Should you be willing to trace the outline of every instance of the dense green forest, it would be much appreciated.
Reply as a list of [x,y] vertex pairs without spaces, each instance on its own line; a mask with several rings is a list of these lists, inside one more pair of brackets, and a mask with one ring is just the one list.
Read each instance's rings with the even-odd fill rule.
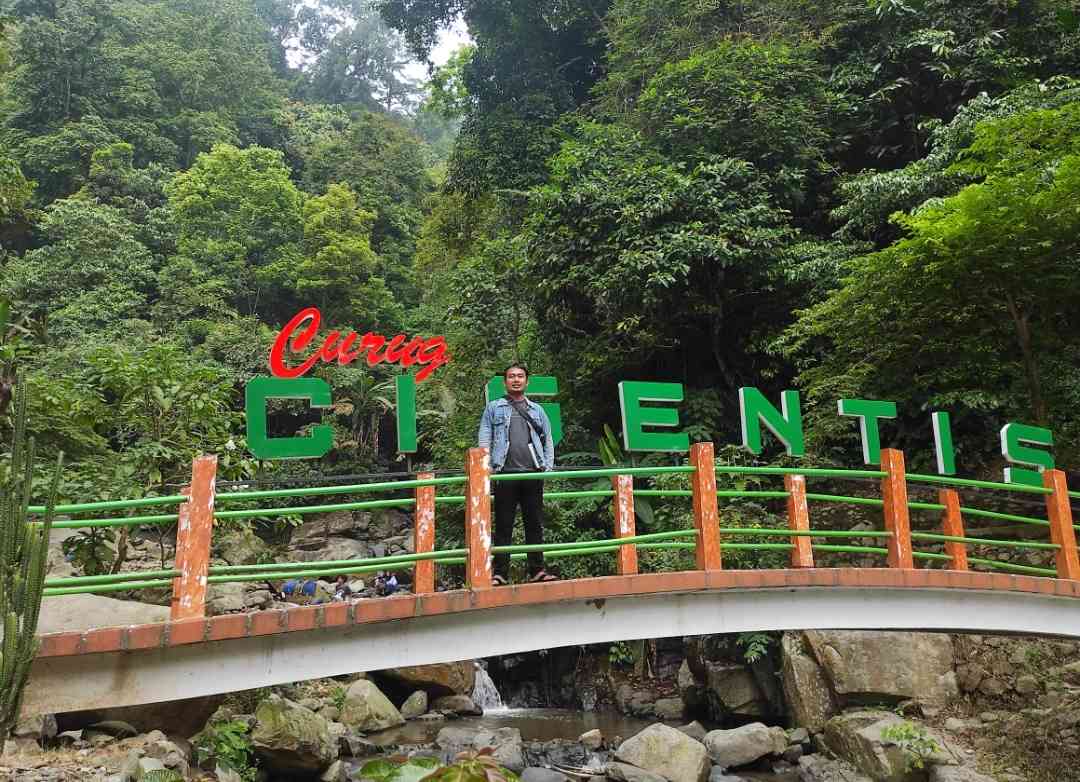
[[[0,415],[9,415],[12,381],[24,372],[43,466],[60,448],[69,454],[63,495],[86,500],[161,491],[184,480],[195,452],[219,453],[222,479],[277,478],[457,466],[473,438],[486,380],[513,358],[559,378],[564,430],[560,461],[593,462],[604,424],[618,424],[618,380],[678,380],[688,389],[679,414],[695,440],[738,441],[738,387],[800,388],[813,459],[856,464],[858,426],[835,413],[840,396],[896,400],[901,416],[883,427],[883,438],[925,468],[932,459],[930,411],[951,410],[961,474],[990,468],[1001,424],[1016,419],[1053,428],[1059,464],[1073,466],[1080,451],[1080,80],[1080,7],[1067,0],[381,0],[0,0],[0,297]],[[392,372],[378,367],[319,367],[334,389],[335,449],[321,461],[259,464],[246,452],[243,383],[266,370],[268,347],[284,321],[308,304],[320,306],[330,328],[447,335],[454,361],[420,386],[420,452],[408,464],[395,453]],[[472,40],[422,84],[406,76],[406,62],[426,59],[442,29],[462,19]],[[274,419],[285,434],[314,419],[283,402]]]

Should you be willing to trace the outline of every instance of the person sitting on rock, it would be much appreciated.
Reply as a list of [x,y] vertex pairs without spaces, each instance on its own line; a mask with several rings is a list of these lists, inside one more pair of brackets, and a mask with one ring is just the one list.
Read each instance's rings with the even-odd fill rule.
[[347,600],[353,594],[346,575],[338,575],[335,581],[333,600],[339,602]]

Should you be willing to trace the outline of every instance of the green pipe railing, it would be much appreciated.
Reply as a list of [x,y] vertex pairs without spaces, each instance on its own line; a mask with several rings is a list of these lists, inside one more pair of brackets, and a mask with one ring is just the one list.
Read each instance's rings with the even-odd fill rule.
[[989,545],[1020,548],[1045,549],[1056,550],[1060,548],[1060,544],[1050,543],[1026,542],[955,536],[933,533],[911,532],[911,538],[917,540],[931,540],[936,541],[969,543],[975,545]]
[[[188,498],[183,495],[168,495],[170,496],[150,497],[143,498],[61,505],[55,506],[54,512],[59,514],[84,512],[94,510],[108,510],[178,504],[185,502]],[[27,508],[29,513],[40,514],[45,513],[45,506],[32,505]]]
[[696,467],[688,466],[654,467],[624,467],[554,471],[539,473],[497,473],[490,476],[491,481],[544,480],[570,479],[579,478],[606,477],[620,475],[644,475],[681,474],[692,473],[696,471]]
[[228,511],[214,511],[215,518],[248,518],[266,516],[304,515],[305,514],[349,510],[368,509],[394,507],[407,507],[415,505],[415,498],[408,499],[360,501],[352,503],[342,503],[312,506],[301,506]]
[[1044,487],[1037,487],[1024,484],[1006,483],[956,478],[949,476],[931,475],[927,474],[907,473],[906,478],[907,482],[942,484],[952,486],[968,487],[1009,491],[1021,493],[1052,494],[1052,490]]
[[45,579],[44,588],[55,588],[71,586],[96,585],[144,580],[172,579],[181,576],[182,572],[176,569],[166,569],[164,570],[125,572],[121,573],[84,576],[67,577],[54,579]]
[[800,475],[808,478],[815,477],[860,478],[883,478],[888,475],[884,471],[876,470],[857,470],[822,468],[768,467],[725,465],[718,465],[714,468],[716,473],[733,474],[789,475]]
[[379,491],[389,491],[423,487],[462,484],[467,482],[466,475],[436,478],[395,481],[323,487],[219,493],[215,497],[216,502],[244,501],[288,497],[302,497],[335,494],[346,494]]
[[210,566],[209,571],[210,575],[232,573],[230,574],[245,573],[257,574],[265,572],[283,572],[293,569],[308,569],[318,566],[337,568],[374,565],[380,563],[407,564],[449,556],[467,555],[467,549],[461,548],[429,552],[413,553],[373,558],[374,557],[352,559],[309,562],[296,562],[243,565],[220,565]]
[[178,522],[179,514],[162,514],[160,515],[136,516],[132,517],[77,520],[68,520],[54,521],[52,525],[53,529],[64,529],[135,526],[150,525],[161,525]]
[[105,592],[125,591],[161,587],[168,587],[172,585],[172,579],[155,579],[143,581],[123,582],[113,584],[97,585],[86,585],[73,587],[53,588],[47,588],[43,590],[43,597],[51,597],[78,594],[97,594]]
[[807,500],[811,500],[873,506],[880,507],[884,506],[884,501],[880,499],[870,498],[852,497],[841,495],[837,495],[814,493],[807,492],[806,495]]

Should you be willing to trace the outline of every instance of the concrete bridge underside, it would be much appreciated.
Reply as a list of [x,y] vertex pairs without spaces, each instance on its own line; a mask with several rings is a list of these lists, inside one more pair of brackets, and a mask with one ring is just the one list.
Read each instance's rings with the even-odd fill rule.
[[34,664],[24,703],[28,713],[70,711],[168,701],[390,667],[427,664],[574,645],[658,637],[793,629],[874,629],[1026,634],[1080,638],[1080,583],[1012,576],[934,571],[861,570],[857,585],[834,569],[806,571],[736,571],[640,575],[402,597],[199,620],[45,636],[41,653]]

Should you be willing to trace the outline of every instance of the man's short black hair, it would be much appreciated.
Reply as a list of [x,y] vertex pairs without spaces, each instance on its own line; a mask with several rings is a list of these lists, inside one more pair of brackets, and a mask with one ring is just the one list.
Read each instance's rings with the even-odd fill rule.
[[527,379],[529,375],[529,371],[527,367],[522,363],[515,362],[508,365],[504,371],[504,380],[511,369],[521,369],[525,374]]

